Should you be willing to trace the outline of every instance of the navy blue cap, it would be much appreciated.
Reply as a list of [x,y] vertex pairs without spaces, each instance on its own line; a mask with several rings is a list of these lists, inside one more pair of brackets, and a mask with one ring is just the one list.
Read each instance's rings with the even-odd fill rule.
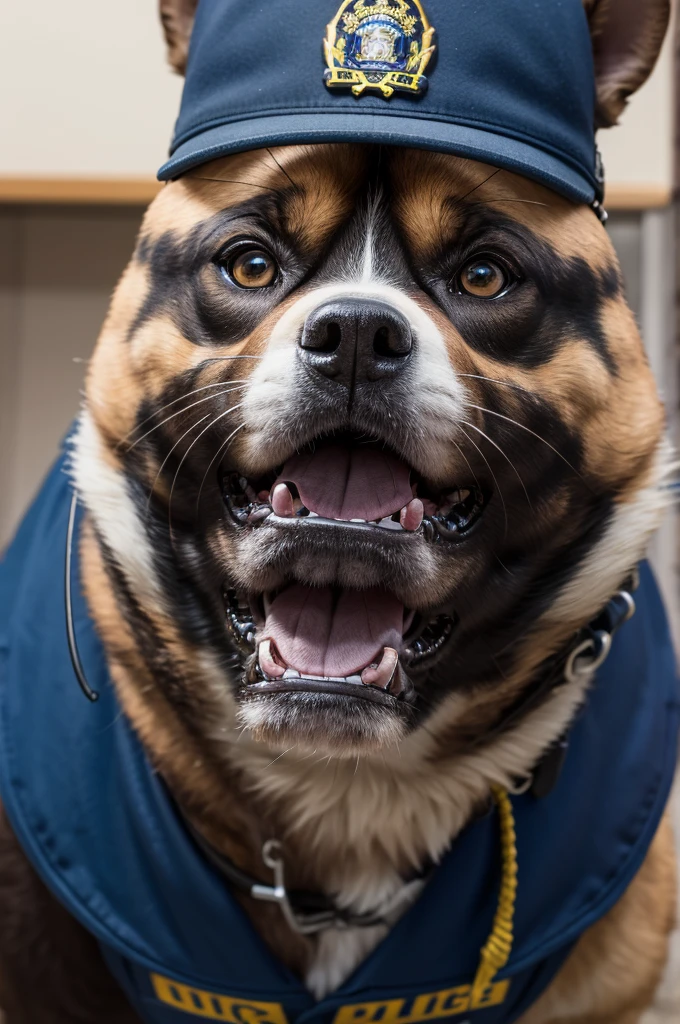
[[587,203],[601,198],[602,188],[594,138],[595,85],[591,42],[582,0],[327,0],[200,0],[190,46],[185,87],[170,158],[159,171],[159,180],[170,180],[205,162],[229,154],[270,146],[307,143],[360,142],[414,147],[468,157],[523,174],[572,199]]

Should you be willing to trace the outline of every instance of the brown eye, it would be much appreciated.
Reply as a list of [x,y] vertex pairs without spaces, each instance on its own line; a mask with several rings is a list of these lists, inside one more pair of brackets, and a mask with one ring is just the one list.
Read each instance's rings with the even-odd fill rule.
[[477,258],[464,265],[457,279],[457,291],[479,298],[495,298],[507,290],[511,282],[508,272],[498,263],[488,258]]
[[243,288],[254,289],[268,287],[274,283],[278,275],[278,266],[273,257],[263,249],[254,248],[241,251],[221,264],[223,270],[234,283]]

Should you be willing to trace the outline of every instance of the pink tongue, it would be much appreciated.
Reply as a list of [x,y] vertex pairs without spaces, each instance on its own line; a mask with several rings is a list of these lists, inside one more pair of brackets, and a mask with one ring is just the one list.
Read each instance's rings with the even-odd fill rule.
[[404,607],[394,596],[378,589],[359,591],[320,589],[294,584],[281,593],[271,603],[262,635],[262,639],[273,639],[286,665],[304,674],[316,676],[348,676],[359,672],[374,661],[380,662],[384,647],[391,647],[399,651],[402,643],[404,614]]
[[323,517],[342,520],[361,519],[371,521],[384,518],[401,510],[412,498],[409,467],[392,453],[383,449],[361,444],[354,446],[330,444],[319,446],[314,452],[296,455],[288,460],[276,482],[295,483],[305,507]]

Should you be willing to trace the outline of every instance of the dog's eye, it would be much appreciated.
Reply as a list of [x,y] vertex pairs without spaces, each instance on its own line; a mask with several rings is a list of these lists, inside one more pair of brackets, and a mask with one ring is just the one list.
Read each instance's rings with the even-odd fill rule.
[[277,279],[279,272],[278,266],[272,255],[262,248],[258,247],[240,247],[238,250],[226,253],[219,259],[218,264],[222,272],[228,279],[239,287],[247,289],[258,289],[271,286]]
[[476,297],[489,299],[496,298],[506,292],[512,283],[511,275],[499,262],[487,257],[475,257],[464,265],[454,280],[454,291]]

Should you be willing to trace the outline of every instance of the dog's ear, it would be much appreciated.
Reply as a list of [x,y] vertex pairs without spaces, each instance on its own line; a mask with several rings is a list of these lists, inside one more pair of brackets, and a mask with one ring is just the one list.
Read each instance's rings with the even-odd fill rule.
[[198,0],[159,0],[160,15],[168,50],[168,59],[173,69],[180,74],[185,74],[190,39]]
[[662,45],[670,16],[670,0],[583,0],[590,27],[595,61],[597,103],[596,108],[596,127],[608,127],[616,124],[629,98],[646,80],[653,68]]

